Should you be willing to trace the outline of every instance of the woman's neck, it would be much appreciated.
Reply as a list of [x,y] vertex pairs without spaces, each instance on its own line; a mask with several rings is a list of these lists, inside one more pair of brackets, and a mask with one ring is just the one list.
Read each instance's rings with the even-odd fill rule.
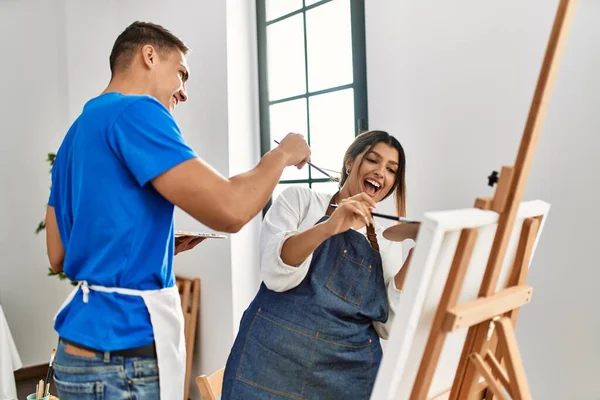
[[352,195],[350,192],[350,190],[347,185],[344,185],[340,190],[337,196],[337,202],[341,202],[343,200],[347,198],[352,197]]

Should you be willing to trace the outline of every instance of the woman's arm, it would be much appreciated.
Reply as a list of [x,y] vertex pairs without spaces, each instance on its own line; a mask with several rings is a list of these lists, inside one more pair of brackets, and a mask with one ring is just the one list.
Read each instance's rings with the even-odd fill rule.
[[[260,252],[261,256],[261,278],[268,288],[275,291],[285,291],[297,286],[305,277],[312,258],[312,254],[321,243],[330,237],[354,227],[362,227],[371,218],[368,210],[373,203],[372,199],[363,194],[342,201],[327,221],[318,224],[302,232],[298,231],[300,225],[305,217],[311,202],[311,197],[313,193],[305,189],[290,187],[280,194],[265,217],[262,227]],[[324,215],[326,211],[324,207],[318,214]]]
[[319,214],[324,211],[319,210],[315,215],[308,215],[313,195],[308,189],[291,186],[284,190],[273,203],[263,220],[261,227],[259,252],[260,256],[260,278],[270,290],[281,292],[294,288],[305,278],[312,258],[312,253],[299,262],[293,265],[286,262],[282,259],[282,249],[285,242],[299,233],[299,229],[306,218],[317,218],[314,222],[317,222]]
[[333,236],[326,222],[322,222],[305,231],[288,237],[283,244],[281,252],[281,258],[284,263],[291,266],[296,266],[300,265],[327,239]]
[[327,220],[314,226],[306,231],[293,236],[287,239],[283,246],[281,256],[282,260],[287,264],[292,265],[296,265],[303,262],[310,254],[314,252],[319,245],[327,239],[335,235],[343,232],[353,227],[359,229],[368,224],[373,222],[369,209],[375,206],[374,201],[370,197],[363,193],[341,201],[339,205]]

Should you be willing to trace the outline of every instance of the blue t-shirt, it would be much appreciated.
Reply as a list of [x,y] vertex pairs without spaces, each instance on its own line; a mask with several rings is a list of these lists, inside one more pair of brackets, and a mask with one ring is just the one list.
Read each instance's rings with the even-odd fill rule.
[[[87,102],[81,114],[69,129],[58,151],[52,171],[52,186],[48,204],[54,207],[61,239],[66,252],[63,269],[66,275],[76,281],[86,280],[89,285],[96,285],[144,290],[171,287],[174,283],[172,264],[174,253],[174,206],[155,190],[149,181],[184,161],[196,157],[195,152],[186,144],[176,123],[167,109],[153,97],[106,93]],[[101,351],[112,351],[146,345],[154,339],[149,314],[141,297],[90,291],[88,303],[84,305],[80,289],[72,302],[56,317],[55,328],[60,337]]]

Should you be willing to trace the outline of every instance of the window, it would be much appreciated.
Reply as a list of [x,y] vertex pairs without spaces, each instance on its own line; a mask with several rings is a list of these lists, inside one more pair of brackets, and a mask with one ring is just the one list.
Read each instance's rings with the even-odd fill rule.
[[[260,97],[261,149],[264,154],[276,146],[274,140],[279,140],[291,131],[304,134],[312,150],[311,162],[323,169],[331,171],[330,176],[338,177],[341,170],[344,152],[357,134],[368,127],[366,81],[364,0],[257,0],[257,17]],[[301,170],[286,168],[274,193],[274,198],[289,185],[300,185],[331,193],[337,191],[337,183],[309,165]]]

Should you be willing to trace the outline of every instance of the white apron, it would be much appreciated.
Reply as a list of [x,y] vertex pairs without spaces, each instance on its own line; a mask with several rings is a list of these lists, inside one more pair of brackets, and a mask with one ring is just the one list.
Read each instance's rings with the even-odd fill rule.
[[70,303],[81,287],[84,303],[89,302],[89,290],[111,293],[114,292],[126,295],[138,296],[143,299],[150,315],[154,336],[157,358],[161,400],[182,400],[184,396],[186,357],[184,331],[184,321],[179,293],[176,286],[155,290],[137,290],[122,288],[112,288],[94,285],[88,286],[87,282],[82,281],[67,298],[56,315],[61,312],[64,307]]

